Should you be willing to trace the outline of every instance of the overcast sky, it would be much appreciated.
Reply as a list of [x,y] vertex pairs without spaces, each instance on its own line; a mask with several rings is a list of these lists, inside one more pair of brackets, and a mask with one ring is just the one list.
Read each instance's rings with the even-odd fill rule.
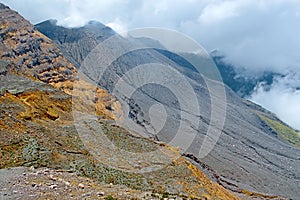
[[[97,20],[120,32],[137,28],[153,26],[175,29],[190,36],[200,43],[208,51],[218,49],[227,56],[228,61],[238,66],[253,70],[270,70],[287,74],[300,72],[300,0],[184,0],[3,0],[1,1],[17,11],[34,24],[50,18],[58,20],[60,25],[69,26],[80,26],[91,20]],[[252,98],[256,102],[266,106],[277,114],[284,118],[293,118],[293,126],[300,129],[300,110],[299,106],[300,98],[299,91],[292,89],[300,86],[299,76],[293,76],[294,79],[278,80],[267,93],[261,87]],[[287,95],[285,99],[275,97],[278,93]],[[292,111],[287,114],[280,114],[288,111]],[[286,83],[292,81],[291,85]]]

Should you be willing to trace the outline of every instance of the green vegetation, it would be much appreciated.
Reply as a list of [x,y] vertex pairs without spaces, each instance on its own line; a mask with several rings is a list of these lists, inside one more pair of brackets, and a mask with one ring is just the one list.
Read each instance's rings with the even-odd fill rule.
[[103,199],[108,200],[118,200],[110,195],[107,196]]
[[168,192],[164,192],[162,195],[162,198],[169,198],[169,193]]
[[31,138],[26,146],[24,147],[23,152],[24,165],[27,166],[27,165],[25,164],[30,163],[29,167],[32,163],[34,163],[39,160],[39,147],[40,149],[38,142],[35,138]]
[[102,120],[100,123],[104,132],[104,133],[108,138],[110,140],[118,147],[121,149],[132,152],[137,153],[149,152],[157,150],[158,146],[152,141],[148,139],[133,135],[126,130],[120,127],[106,121]]
[[283,124],[278,121],[276,121],[265,116],[260,114],[257,115],[262,119],[262,120],[266,122],[268,126],[269,126],[278,134],[279,138],[280,138],[286,141],[290,144],[298,148],[300,148],[300,136],[296,131],[289,127]]

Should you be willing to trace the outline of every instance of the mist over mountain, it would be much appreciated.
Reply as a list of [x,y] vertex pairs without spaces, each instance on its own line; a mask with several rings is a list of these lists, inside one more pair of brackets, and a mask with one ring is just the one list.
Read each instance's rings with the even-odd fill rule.
[[67,27],[75,27],[82,26],[91,20],[97,20],[113,28],[118,27],[123,27],[123,31],[143,27],[157,27],[170,28],[184,33],[194,38],[209,51],[217,49],[224,53],[227,58],[233,65],[253,69],[280,72],[286,67],[299,68],[299,60],[298,56],[300,40],[298,36],[299,31],[299,12],[300,6],[298,1],[289,0],[285,1],[278,0],[272,1],[247,0],[227,1],[214,0],[210,1],[202,1],[196,0],[184,2],[178,0],[174,1],[164,0],[162,1],[156,0],[152,2],[132,0],[115,0],[107,2],[94,0],[86,1],[80,1],[56,0],[54,1],[46,0],[42,3],[37,0],[33,0],[29,2],[25,2],[21,0],[11,1],[7,0],[7,4],[17,10],[34,24],[50,19],[58,19],[58,24]]
[[249,69],[241,68],[229,63],[225,56],[217,51],[213,51],[211,55],[219,70],[225,84],[226,84],[240,96],[255,102],[270,110],[291,126],[299,130],[300,128],[299,122],[300,120],[298,113],[299,113],[299,95],[300,77],[298,72],[293,69],[287,70],[281,72],[271,71],[253,71]]
[[299,104],[300,98],[299,85],[300,87],[299,80],[300,80],[299,71],[290,70],[291,71],[283,75],[276,77],[271,85],[266,84],[265,81],[260,82],[256,87],[253,93],[249,98],[250,100],[255,102],[261,105],[275,113],[279,117],[293,127],[300,130],[300,126],[299,124],[300,118],[298,113],[299,113],[300,108]]

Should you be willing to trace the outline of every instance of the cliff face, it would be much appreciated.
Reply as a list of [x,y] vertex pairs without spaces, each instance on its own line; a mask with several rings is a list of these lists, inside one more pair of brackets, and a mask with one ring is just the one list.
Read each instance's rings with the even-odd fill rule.
[[[11,190],[17,186],[22,189],[22,198],[30,199],[30,194],[36,195],[40,198],[47,197],[63,199],[68,199],[67,194],[73,191],[78,196],[78,189],[89,191],[91,189],[91,196],[86,198],[92,198],[96,189],[103,183],[112,184],[102,186],[111,188],[109,194],[120,199],[127,199],[134,196],[130,196],[130,192],[137,194],[145,194],[143,198],[147,199],[160,198],[168,196],[173,198],[214,199],[237,199],[233,194],[211,180],[192,164],[180,155],[179,151],[167,145],[155,142],[132,133],[114,123],[115,116],[120,110],[120,105],[114,98],[104,90],[91,84],[78,74],[76,69],[63,55],[49,39],[38,31],[27,21],[16,12],[1,4],[0,5],[0,142],[0,168],[28,167],[32,166],[36,168],[45,167],[52,169],[28,174],[28,178],[22,179],[22,172],[13,186],[15,176],[18,176],[19,168],[15,170],[16,174],[0,170],[0,187],[4,189],[0,192],[1,198],[8,194],[13,199],[21,196]],[[105,131],[106,136],[117,145],[124,145],[132,151],[142,151],[138,146],[154,149],[164,146],[166,150],[161,156],[172,161],[165,168],[141,174],[117,169],[97,158],[89,152],[96,138],[91,139],[89,147],[83,142],[82,138],[77,132],[72,113],[74,108],[80,113],[87,113],[93,116],[93,122],[87,125],[99,124]],[[64,179],[69,180],[69,184],[64,185],[64,190],[58,193],[49,191],[46,180],[57,181],[53,189],[60,186],[62,175]],[[133,166],[139,169],[145,165],[153,164],[151,160],[143,162],[136,162]],[[87,188],[75,186],[84,180],[76,175],[87,177]],[[108,149],[104,147],[100,153],[105,156],[113,153]],[[58,171],[73,173],[72,177],[66,174],[55,174]],[[74,89],[74,84],[79,85],[76,94],[72,93]],[[122,162],[127,159],[120,156],[116,162]],[[31,189],[36,186],[41,188],[38,193]],[[112,192],[117,190],[125,193]],[[99,198],[106,197],[101,194]],[[123,186],[129,188],[124,190]],[[51,172],[54,168],[56,172]],[[51,177],[49,173],[54,173]]]
[[21,73],[38,79],[44,82],[49,83],[63,82],[69,80],[74,80],[74,73],[76,73],[76,69],[63,57],[61,53],[49,39],[39,32],[35,30],[33,26],[27,21],[15,12],[8,9],[1,9],[1,48],[1,59],[10,61],[16,64]]

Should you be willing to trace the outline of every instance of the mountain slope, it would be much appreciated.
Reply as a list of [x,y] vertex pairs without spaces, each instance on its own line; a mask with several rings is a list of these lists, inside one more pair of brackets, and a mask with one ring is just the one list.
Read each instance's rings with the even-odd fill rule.
[[[77,189],[86,190],[103,182],[109,184],[110,194],[121,199],[127,199],[135,196],[112,191],[117,191],[121,187],[130,188],[121,191],[145,194],[145,190],[151,196],[144,196],[145,199],[161,198],[167,196],[181,199],[185,198],[202,199],[237,199],[233,194],[211,180],[185,158],[180,156],[178,150],[165,144],[153,141],[132,133],[116,124],[114,120],[120,106],[119,102],[104,90],[88,82],[64,56],[51,40],[39,32],[27,21],[18,14],[0,3],[0,40],[1,44],[0,55],[0,168],[11,168],[16,172],[23,173],[21,168],[13,168],[20,166],[40,168],[45,167],[54,169],[58,171],[73,173],[75,177],[70,178],[65,174],[55,174],[46,178],[41,175],[54,172],[50,170],[32,174],[24,174],[28,176],[27,185],[21,177],[16,184],[14,180],[18,174],[9,173],[9,170],[0,170],[1,199],[10,194],[12,199],[20,197],[18,193],[9,189],[24,188],[29,193],[23,193],[21,198],[30,199],[31,189],[41,187],[39,198],[49,198],[49,188],[54,190],[61,185],[61,177],[70,180],[68,191],[78,194]],[[161,152],[156,155],[172,161],[165,167],[159,170],[142,173],[137,173],[116,169],[102,160],[97,159],[89,150],[97,147],[91,146],[93,142],[101,142],[92,137],[91,145],[87,146],[83,141],[82,135],[78,135],[78,127],[74,120],[73,108],[82,115],[87,114],[92,117],[91,123],[80,127],[92,132],[95,125],[103,127],[106,136],[117,145],[125,145],[133,152],[142,150],[135,147],[138,145],[153,149],[164,148],[166,152]],[[160,166],[162,163],[154,163],[150,160],[146,162],[135,162],[133,168],[139,169],[146,165]],[[84,188],[77,184],[84,179],[75,175],[87,177],[88,187]],[[52,197],[63,199],[68,199],[65,193],[57,194],[52,191]],[[109,148],[103,148],[101,154],[108,157],[112,153]],[[57,186],[50,185],[43,189],[49,178],[57,182]],[[119,156],[115,162],[126,162],[126,158]],[[92,199],[94,194],[90,195],[85,198]],[[28,186],[29,182],[33,182],[29,190]],[[73,87],[80,84],[80,88]],[[104,199],[106,195],[99,198]],[[72,92],[76,89],[76,93]]]
[[[119,100],[123,105],[127,104],[130,109],[128,117],[130,121],[138,125],[147,133],[147,126],[151,126],[151,122],[149,119],[149,109],[152,105],[159,104],[163,104],[170,117],[167,124],[161,132],[155,136],[158,140],[169,142],[178,124],[182,122],[191,124],[200,121],[196,139],[189,149],[189,153],[195,154],[192,156],[187,156],[201,169],[205,170],[208,175],[229,189],[240,192],[244,189],[256,192],[271,194],[280,195],[290,198],[297,198],[299,195],[300,175],[300,150],[292,146],[278,136],[277,132],[257,114],[258,111],[262,112],[268,118],[273,118],[272,114],[252,103],[240,98],[230,89],[226,88],[227,102],[219,102],[227,105],[227,112],[225,125],[217,144],[206,158],[199,160],[197,157],[197,151],[207,131],[211,114],[209,109],[210,105],[210,93],[204,83],[203,77],[190,68],[175,60],[170,59],[160,52],[154,49],[142,49],[144,50],[134,51],[122,56],[113,62],[107,69],[103,78],[99,81],[93,78],[91,71],[86,71],[86,75],[103,87],[112,93],[117,82],[125,73],[130,71],[136,66],[148,63],[163,63],[171,66],[185,75],[195,91],[198,99],[202,103],[201,108],[202,109],[201,116],[196,116],[188,114],[188,119],[180,119],[177,114],[181,112],[180,107],[171,103],[175,100],[167,95],[167,91],[162,88],[156,88],[153,86],[146,86],[140,89],[129,100],[125,95],[119,94]],[[120,37],[112,48],[125,48],[136,45],[136,41]],[[100,52],[104,59],[109,56],[106,51]],[[93,50],[89,46],[85,46],[86,54]],[[73,42],[74,51],[79,47],[77,42]],[[102,42],[94,38],[85,38],[94,41]],[[168,74],[156,74],[157,78]],[[49,36],[53,40],[57,42],[58,38]],[[286,127],[280,120],[274,119],[279,123]],[[209,166],[210,170],[206,170],[202,166]],[[217,94],[211,94],[215,98],[219,99]],[[192,102],[187,98],[186,102],[191,105]],[[40,24],[37,28],[42,31]],[[67,55],[72,58],[72,53]],[[150,72],[155,76],[155,71]],[[63,27],[55,27],[59,30]],[[83,38],[77,38],[79,42]],[[59,47],[66,52],[62,46]],[[192,130],[193,126],[188,126]],[[132,84],[129,80],[128,84]]]
[[99,41],[102,41],[115,34],[113,30],[98,22],[90,21],[86,26],[78,28],[72,28],[70,29],[62,27],[56,25],[57,22],[54,20],[48,20],[35,25],[38,30],[46,35],[50,38],[56,38],[53,41],[62,51],[67,58],[71,61],[74,66],[79,67],[83,59],[88,55],[89,49],[93,49],[97,45]]

